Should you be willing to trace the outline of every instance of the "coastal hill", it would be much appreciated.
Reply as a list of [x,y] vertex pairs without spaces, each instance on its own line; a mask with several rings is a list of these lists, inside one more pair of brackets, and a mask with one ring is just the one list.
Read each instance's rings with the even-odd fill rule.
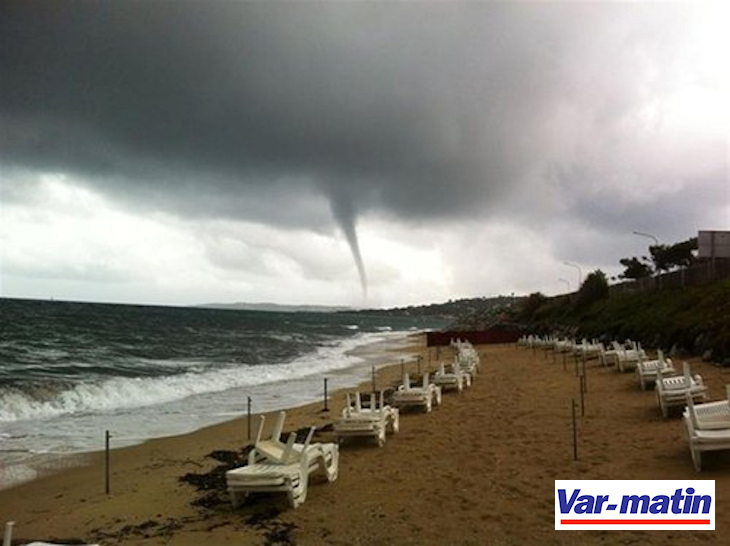
[[363,314],[381,316],[404,317],[430,317],[454,320],[476,313],[487,316],[498,315],[503,313],[523,298],[508,296],[498,296],[489,298],[483,297],[451,300],[447,302],[413,306],[408,306],[384,309],[374,309],[370,308],[360,309],[344,306],[308,305],[296,305],[278,304],[265,302],[259,303],[238,302],[234,303],[210,303],[195,305],[199,308],[280,312],[311,312],[334,313]]
[[495,320],[507,316],[507,312],[523,298],[511,296],[498,296],[496,297],[488,297],[453,299],[443,303],[437,303],[425,305],[399,307],[384,309],[363,309],[356,312],[370,315],[389,316],[434,317],[457,321],[468,316],[490,317]]
[[[631,338],[650,348],[659,348],[692,354],[730,366],[730,277],[706,284],[629,293],[601,293],[591,301],[581,297],[581,292],[553,297],[547,297],[539,293],[532,294],[507,310],[509,315],[503,319],[520,327],[524,332],[562,335],[574,338],[596,338],[606,341]],[[454,324],[454,328],[476,330],[485,329],[494,324],[495,316],[476,312],[461,316]]]
[[308,305],[289,305],[264,302],[258,303],[237,302],[235,303],[213,303],[201,304],[194,306],[199,308],[229,310],[267,311],[272,312],[311,312],[330,313],[344,311],[352,311],[350,307],[340,306]]

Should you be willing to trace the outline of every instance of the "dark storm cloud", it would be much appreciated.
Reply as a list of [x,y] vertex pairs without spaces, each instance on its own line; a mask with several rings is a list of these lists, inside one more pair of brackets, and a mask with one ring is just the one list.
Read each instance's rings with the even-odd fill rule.
[[[518,16],[506,6],[435,4],[423,5],[213,2],[87,2],[37,3],[19,2],[5,7],[0,30],[1,109],[3,128],[2,161],[42,170],[78,172],[134,194],[150,182],[188,196],[207,186],[243,200],[252,187],[271,187],[288,178],[296,180],[288,189],[313,184],[339,201],[352,200],[351,208],[387,207],[402,215],[449,214],[495,193],[520,170],[520,148],[529,152],[531,145],[515,143],[519,134],[531,139],[530,112],[541,108],[535,88],[549,88],[550,54],[542,51],[543,42],[557,39],[556,30]],[[526,44],[510,35],[522,35],[510,22],[533,28]]]
[[[0,19],[0,161],[9,168],[71,173],[111,195],[137,205],[167,208],[174,212],[264,220],[279,225],[322,228],[321,195],[330,203],[330,213],[347,235],[362,274],[355,229],[357,216],[372,209],[404,219],[438,218],[456,220],[470,214],[496,212],[515,195],[530,196],[530,188],[549,179],[550,169],[565,159],[573,172],[585,159],[574,156],[576,134],[573,119],[589,119],[594,132],[610,131],[670,66],[682,20],[681,8],[670,6],[588,4],[319,2],[4,2]],[[562,191],[581,195],[581,181],[576,178]],[[652,83],[640,78],[650,63]]]

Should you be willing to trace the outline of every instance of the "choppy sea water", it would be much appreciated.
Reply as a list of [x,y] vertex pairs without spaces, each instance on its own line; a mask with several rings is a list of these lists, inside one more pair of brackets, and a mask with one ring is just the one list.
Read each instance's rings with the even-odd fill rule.
[[191,308],[138,306],[0,299],[0,489],[36,477],[37,469],[57,457],[103,449],[105,431],[111,431],[114,447],[138,443],[150,438],[179,434],[245,415],[249,396],[254,413],[295,406],[322,398],[324,376],[331,390],[352,386],[368,378],[372,365],[388,364],[387,360],[373,362],[357,349],[376,342],[392,348],[405,344],[407,336],[415,331],[444,326],[436,321],[337,313],[282,313]]

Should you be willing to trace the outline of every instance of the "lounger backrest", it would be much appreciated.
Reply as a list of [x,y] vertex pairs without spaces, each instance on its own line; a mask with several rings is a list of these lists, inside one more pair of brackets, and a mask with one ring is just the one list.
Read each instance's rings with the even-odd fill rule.
[[361,396],[359,391],[356,391],[355,396],[355,412],[360,413],[362,410],[362,403]]
[[281,441],[281,436],[286,416],[286,411],[281,411],[278,415],[271,438],[274,441]]
[[263,432],[265,421],[266,420],[265,415],[260,415],[259,419],[259,423],[257,431],[255,440],[255,444],[257,444],[261,442],[261,437]]
[[282,464],[290,464],[294,462],[299,458],[299,454],[294,448],[294,443],[295,445],[297,434],[295,432],[290,433],[279,462]]
[[304,445],[305,450],[310,444],[314,434],[316,431],[316,427],[312,426],[305,440]]
[[425,390],[429,385],[429,373],[427,372],[426,371],[423,375],[423,381],[422,385]]

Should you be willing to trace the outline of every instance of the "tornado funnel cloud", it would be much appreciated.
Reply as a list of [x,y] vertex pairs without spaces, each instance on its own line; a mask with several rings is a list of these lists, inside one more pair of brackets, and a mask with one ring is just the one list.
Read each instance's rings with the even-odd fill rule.
[[356,227],[356,216],[351,201],[344,199],[334,199],[331,204],[333,215],[338,225],[344,234],[349,246],[358,271],[363,296],[363,300],[367,300],[367,293],[368,289],[366,272],[360,250]]

